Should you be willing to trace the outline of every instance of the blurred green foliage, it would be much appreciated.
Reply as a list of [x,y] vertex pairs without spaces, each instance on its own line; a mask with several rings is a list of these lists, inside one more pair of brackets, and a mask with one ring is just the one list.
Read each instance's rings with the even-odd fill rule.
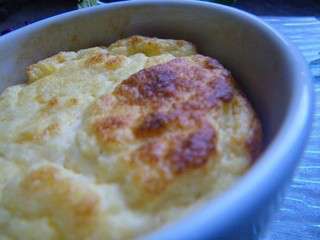
[[99,1],[95,0],[78,0],[78,8],[81,8],[93,6],[98,4],[97,2]]
[[[78,0],[78,8],[81,8],[93,6],[98,4],[98,1],[96,0]],[[206,1],[213,2],[224,4],[231,4],[237,1],[235,0],[208,0]],[[114,2],[116,2],[115,0]]]

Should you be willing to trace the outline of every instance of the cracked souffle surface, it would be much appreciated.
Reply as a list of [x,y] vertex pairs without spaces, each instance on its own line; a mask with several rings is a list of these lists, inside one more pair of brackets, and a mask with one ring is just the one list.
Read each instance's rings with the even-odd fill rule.
[[9,87],[0,96],[0,239],[98,239],[126,239],[143,234],[181,216],[209,198],[225,190],[247,170],[260,153],[262,142],[262,135],[260,123],[249,103],[236,86],[231,74],[217,60],[197,54],[193,44],[180,40],[168,40],[138,36],[134,36],[113,43],[108,47],[96,47],[73,52],[63,52],[32,65],[27,70],[28,80],[26,84]]

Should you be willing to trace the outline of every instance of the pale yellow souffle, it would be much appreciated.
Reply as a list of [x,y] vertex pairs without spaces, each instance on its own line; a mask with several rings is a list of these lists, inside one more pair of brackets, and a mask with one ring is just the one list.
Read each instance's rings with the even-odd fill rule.
[[108,47],[96,47],[73,52],[63,52],[32,65],[27,70],[28,80],[26,84],[9,87],[0,96],[0,240],[59,240],[68,239],[83,240],[129,239],[149,232],[199,206],[202,202],[223,191],[245,173],[260,152],[262,135],[260,123],[244,95],[238,90],[230,73],[216,60],[198,54],[191,43],[180,40],[166,40],[136,36],[114,42]]

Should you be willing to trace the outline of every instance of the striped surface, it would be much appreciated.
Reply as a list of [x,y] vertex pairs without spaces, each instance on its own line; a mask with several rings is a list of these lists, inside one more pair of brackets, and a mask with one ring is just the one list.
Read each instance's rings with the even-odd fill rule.
[[306,59],[310,67],[313,76],[316,106],[314,117],[313,129],[302,160],[297,170],[292,183],[286,193],[284,201],[281,206],[280,210],[274,217],[264,240],[316,240],[320,239],[320,23],[319,19],[312,17],[263,17],[264,20],[283,34],[298,47]]

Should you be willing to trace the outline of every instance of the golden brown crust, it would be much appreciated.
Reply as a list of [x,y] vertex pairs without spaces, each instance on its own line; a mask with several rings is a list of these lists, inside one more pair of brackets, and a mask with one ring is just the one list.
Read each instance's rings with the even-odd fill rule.
[[143,119],[141,124],[139,124],[134,130],[133,128],[134,135],[138,138],[145,138],[158,136],[164,132],[168,126],[168,124],[172,121],[172,117],[170,115],[159,112],[157,113],[152,113],[148,115]]
[[[145,191],[152,193],[158,193],[164,190],[168,184],[181,174],[194,170],[205,167],[210,158],[212,159],[215,155],[216,139],[216,131],[210,126],[208,125],[202,128],[193,130],[187,134],[182,133],[168,134],[164,137],[153,138],[135,151],[134,151],[130,157],[130,164],[131,168],[135,174],[134,180],[138,186],[142,184]],[[145,168],[149,169],[147,174]]]
[[85,64],[88,66],[89,66],[97,64],[104,62],[104,61],[106,57],[106,55],[102,53],[98,52],[97,53],[91,56],[86,60]]
[[192,59],[196,62],[181,58],[172,60],[165,64],[161,64],[141,71],[133,75],[121,83],[114,92],[115,96],[123,96],[127,104],[138,105],[151,104],[158,106],[167,102],[173,102],[182,101],[186,96],[191,102],[184,101],[186,106],[194,108],[209,109],[213,107],[217,101],[222,100],[226,101],[231,99],[233,90],[231,84],[231,75],[225,70],[221,69],[220,65],[215,65],[219,71],[213,71],[212,65],[208,68],[202,66],[207,64],[209,58],[198,56]]
[[167,53],[180,57],[183,56],[188,56],[196,53],[195,47],[189,42],[182,40],[177,40],[153,38],[145,37],[136,35],[128,38],[120,40],[110,45],[108,49],[112,54],[120,54],[128,56],[138,53],[142,53],[148,56],[155,56]]
[[231,83],[231,76],[228,71],[224,70],[218,62],[212,59],[198,55],[188,59],[181,58],[172,60],[164,64],[157,65],[140,71],[122,82],[114,91],[112,95],[108,95],[102,98],[98,109],[107,114],[103,114],[94,121],[91,128],[104,149],[108,149],[116,144],[127,145],[131,142],[140,142],[140,147],[128,154],[127,158],[133,175],[133,180],[137,186],[141,186],[143,190],[151,193],[164,190],[171,181],[180,175],[199,168],[204,168],[209,160],[215,158],[217,136],[215,127],[208,122],[208,117],[221,102],[228,102],[233,96],[235,90]]
[[121,136],[117,136],[117,130],[127,126],[127,122],[128,122],[124,117],[110,116],[112,117],[103,118],[95,123],[94,130],[95,132],[102,142],[107,143],[118,143],[122,141]]
[[103,64],[104,65],[106,70],[110,71],[118,69],[118,68],[122,65],[126,58],[125,56],[117,55],[112,55],[100,52],[98,52],[93,54],[85,61],[85,65],[88,67],[91,67],[95,65]]
[[206,126],[190,134],[183,139],[174,146],[170,146],[171,148],[166,156],[166,157],[172,166],[172,172],[178,174],[182,173],[187,169],[192,169],[204,166],[208,160],[210,155],[213,154],[216,146],[216,134],[214,129],[209,125]]

